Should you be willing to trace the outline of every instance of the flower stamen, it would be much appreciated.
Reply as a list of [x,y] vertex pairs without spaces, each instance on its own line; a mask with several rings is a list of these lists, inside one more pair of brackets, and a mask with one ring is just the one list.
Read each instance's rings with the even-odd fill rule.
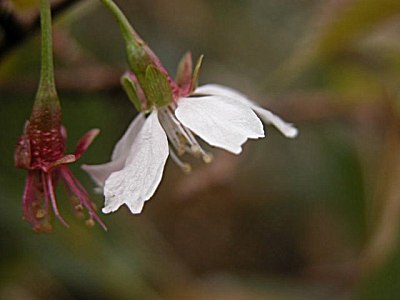
[[173,122],[173,116],[171,112],[169,110],[165,109],[160,109],[159,112],[159,117],[160,121],[166,132],[169,140],[172,145],[176,150],[179,156],[183,155],[185,152],[185,146],[182,142],[182,137],[181,139],[179,127],[176,126],[175,122]]
[[190,164],[182,161],[175,153],[170,147],[169,152],[171,157],[174,161],[182,170],[185,174],[186,174],[190,173],[192,169]]
[[178,156],[182,156],[184,153],[188,153],[192,155],[197,158],[201,158],[206,163],[210,163],[212,160],[212,155],[203,150],[191,131],[180,123],[175,116],[174,111],[176,107],[176,104],[172,104],[167,107],[159,109],[159,118],[161,123],[164,128],[167,135],[170,143],[176,151],[176,153],[170,148],[170,152],[173,159],[181,169],[183,169],[185,173],[189,173],[191,168],[188,168],[188,164],[183,162],[179,160]]
[[45,176],[45,174],[46,173],[42,173],[43,177],[44,177],[48,177],[46,181],[43,180],[45,194],[47,193],[51,201],[52,207],[53,207],[53,211],[55,215],[65,227],[69,228],[69,226],[68,224],[63,218],[59,212],[57,205],[56,199],[55,198],[53,186],[51,176],[51,174],[46,174],[48,176]]
[[42,219],[46,216],[46,210],[41,208],[40,208],[36,211],[35,218],[39,220]]
[[86,226],[90,227],[94,227],[95,223],[94,219],[91,217],[89,219],[85,221]]

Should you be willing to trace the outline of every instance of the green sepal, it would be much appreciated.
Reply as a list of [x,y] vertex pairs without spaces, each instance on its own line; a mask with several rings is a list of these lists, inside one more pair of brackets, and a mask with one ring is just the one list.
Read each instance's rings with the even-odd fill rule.
[[190,91],[192,92],[197,88],[198,82],[199,73],[202,63],[204,55],[201,55],[198,59],[196,63],[192,78],[191,85],[191,89]]
[[148,53],[147,49],[145,45],[139,45],[136,43],[128,41],[126,46],[127,56],[128,63],[132,72],[136,75],[140,83],[142,84],[142,80],[144,79],[146,72],[148,66],[153,64],[152,60]]
[[148,101],[149,101],[158,107],[161,107],[170,104],[173,100],[173,96],[172,91],[167,75],[154,66],[153,65],[149,65],[146,70],[145,79],[145,85],[142,87],[145,93]]
[[143,105],[138,95],[136,85],[134,81],[132,80],[128,74],[124,74],[121,78],[120,80],[121,84],[129,99],[133,104],[135,106],[136,110],[140,112],[144,110]]
[[184,87],[190,85],[191,83],[193,69],[192,56],[191,52],[186,52],[184,56],[181,59],[179,63],[175,80],[177,84],[181,87]]

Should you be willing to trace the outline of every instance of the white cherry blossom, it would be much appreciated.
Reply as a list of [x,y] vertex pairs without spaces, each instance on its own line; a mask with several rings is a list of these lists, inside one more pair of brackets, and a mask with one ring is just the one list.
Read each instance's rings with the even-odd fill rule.
[[161,181],[164,168],[168,155],[186,172],[190,172],[190,165],[184,162],[180,158],[183,154],[188,153],[196,157],[201,157],[204,162],[210,162],[212,158],[211,154],[202,149],[195,136],[199,137],[212,146],[224,149],[235,154],[241,153],[243,144],[249,139],[256,139],[264,137],[264,131],[263,126],[259,118],[267,124],[272,124],[287,137],[294,138],[298,133],[297,129],[269,111],[260,107],[239,92],[224,86],[213,84],[196,87],[190,96],[180,97],[168,105],[161,107],[153,107],[146,118],[143,112],[135,118],[124,135],[116,145],[110,162],[99,165],[84,165],[83,168],[104,191],[105,203],[103,213],[115,212],[121,205],[126,204],[132,213],[136,214],[141,212],[145,202],[152,197]]
[[82,166],[104,192],[105,200],[104,213],[114,212],[125,203],[133,214],[141,213],[145,202],[152,197],[161,181],[166,161],[169,155],[183,171],[190,172],[190,165],[182,161],[180,157],[186,153],[201,158],[207,163],[212,160],[212,156],[201,147],[195,136],[199,137],[212,146],[224,149],[238,155],[242,150],[242,145],[249,139],[256,139],[264,137],[264,130],[261,120],[274,126],[286,136],[292,138],[297,135],[297,129],[269,111],[260,107],[235,90],[222,86],[213,84],[197,87],[198,79],[203,56],[201,55],[194,66],[191,53],[187,52],[179,62],[175,79],[171,78],[159,59],[141,38],[115,3],[110,0],[102,0],[103,4],[108,8],[117,21],[126,45],[129,70],[121,79],[122,86],[135,107],[140,112],[116,146],[110,162],[100,165]]

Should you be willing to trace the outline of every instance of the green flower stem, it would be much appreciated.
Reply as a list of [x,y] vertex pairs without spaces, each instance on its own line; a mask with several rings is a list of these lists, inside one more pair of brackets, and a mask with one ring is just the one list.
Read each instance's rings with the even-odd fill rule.
[[[145,107],[149,108],[155,105],[159,107],[167,105],[173,101],[173,94],[171,84],[166,71],[162,65],[158,58],[134,30],[123,13],[113,1],[114,0],[100,0],[105,6],[113,14],[117,21],[126,44],[127,59],[129,64],[130,70],[134,73],[146,99],[146,103]],[[128,92],[133,92],[131,84],[128,88]]]
[[52,31],[51,10],[49,0],[40,0],[41,33],[41,72],[39,85],[34,105],[34,109],[42,109],[45,107],[60,110],[60,104],[57,95],[54,78],[53,56],[52,43]]
[[130,24],[126,17],[125,16],[116,4],[111,0],[101,0],[101,1],[106,7],[112,13],[116,19],[118,23],[124,39],[127,44],[132,43],[136,45],[137,47],[141,47],[144,43],[136,32]]
[[100,0],[104,5],[114,16],[117,21],[119,26],[126,45],[127,57],[129,65],[131,69],[138,79],[138,80],[146,94],[145,80],[145,76],[148,65],[160,65],[158,59],[146,44],[140,37],[133,28],[123,13],[118,7],[112,0]]

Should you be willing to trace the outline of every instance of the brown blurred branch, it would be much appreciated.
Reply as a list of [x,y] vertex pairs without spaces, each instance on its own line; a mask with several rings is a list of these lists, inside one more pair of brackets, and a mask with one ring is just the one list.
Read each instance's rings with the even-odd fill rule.
[[[37,12],[36,15],[29,23],[25,23],[19,20],[15,13],[11,9],[7,9],[5,2],[2,0],[0,0],[0,28],[3,33],[3,37],[0,41],[0,62],[7,54],[20,45],[40,29],[40,17]],[[82,0],[63,0],[52,5],[52,13],[55,18],[57,16],[69,8],[76,3],[80,2]]]

